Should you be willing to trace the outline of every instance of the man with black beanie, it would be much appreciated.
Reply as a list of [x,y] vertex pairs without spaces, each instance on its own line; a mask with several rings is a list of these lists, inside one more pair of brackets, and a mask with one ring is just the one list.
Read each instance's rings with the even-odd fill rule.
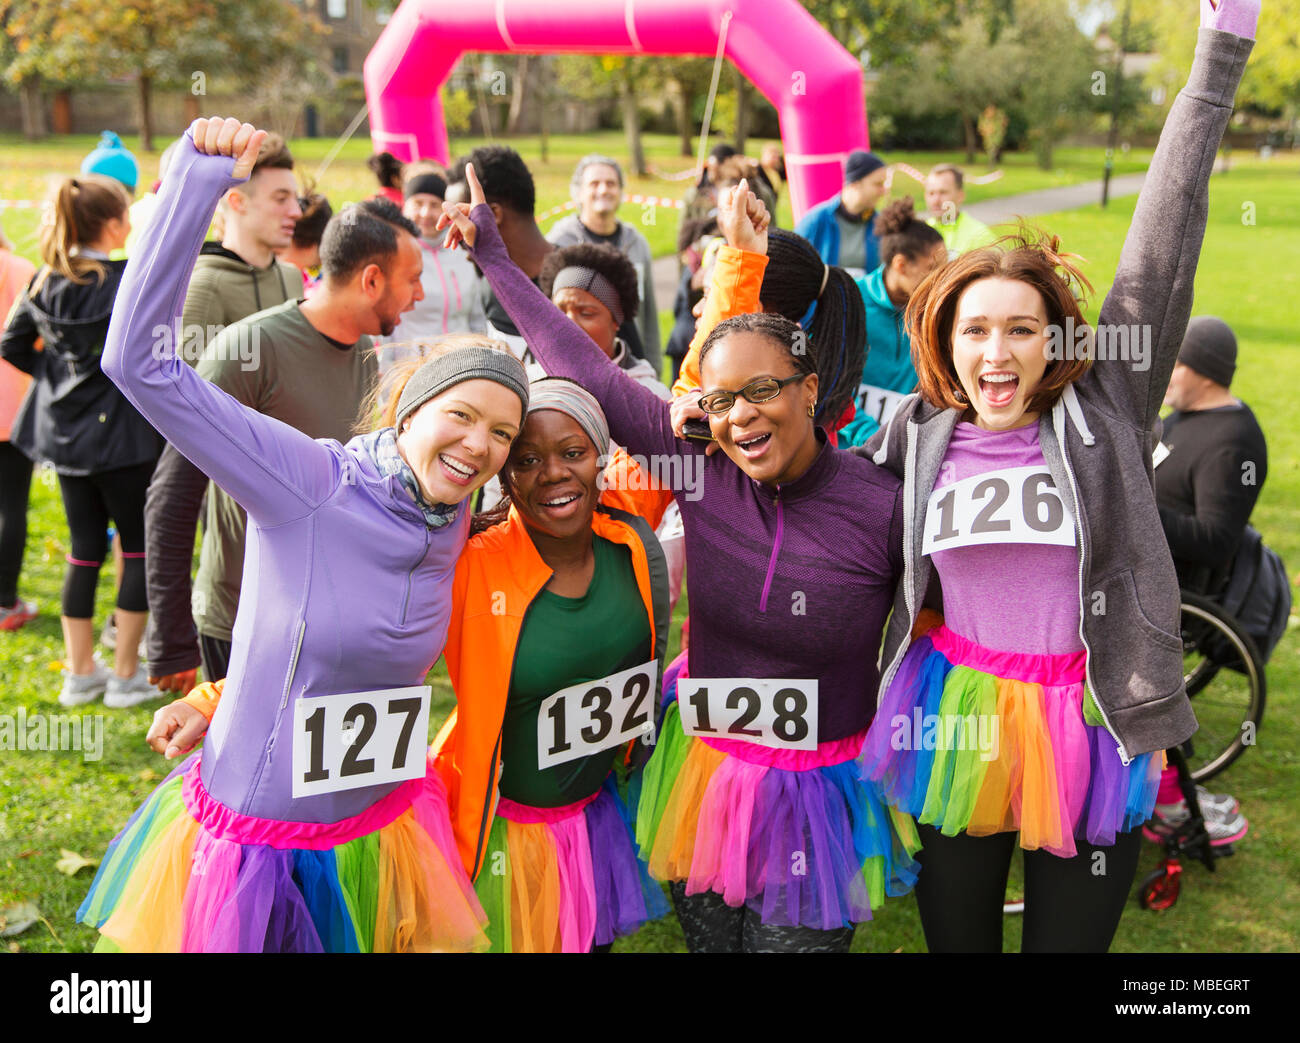
[[1251,410],[1228,391],[1235,371],[1237,350],[1234,334],[1222,319],[1202,315],[1190,320],[1164,402],[1175,410],[1165,419],[1162,438],[1155,452],[1155,484],[1160,515],[1182,587],[1214,597],[1226,578],[1268,471],[1265,437]]
[[855,276],[867,275],[879,266],[879,240],[874,230],[876,208],[887,191],[888,170],[884,160],[873,152],[854,149],[844,163],[844,186],[839,194],[809,210],[796,227],[796,231],[811,242],[825,263],[845,268]]

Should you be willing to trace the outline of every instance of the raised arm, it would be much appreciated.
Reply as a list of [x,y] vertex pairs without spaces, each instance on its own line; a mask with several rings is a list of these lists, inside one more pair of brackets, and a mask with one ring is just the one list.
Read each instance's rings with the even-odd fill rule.
[[104,372],[167,440],[233,497],[259,524],[272,525],[302,517],[324,501],[338,486],[345,466],[342,455],[287,425],[248,408],[202,378],[175,354],[180,341],[180,320],[190,274],[216,204],[226,189],[246,179],[265,133],[235,122],[198,120],[187,133],[163,183],[154,219],[148,225],[120,285],[101,363]]
[[669,416],[669,406],[648,389],[625,376],[580,327],[565,317],[512,261],[499,234],[490,208],[484,202],[476,176],[467,171],[474,206],[467,211],[448,207],[443,222],[454,222],[453,238],[463,238],[472,248],[472,257],[528,345],[548,374],[577,381],[597,398],[605,412],[613,439],[636,454],[684,454],[698,451],[692,446],[684,446],[673,438]]
[[1112,286],[1099,314],[1099,328],[1109,336],[1123,326],[1131,346],[1136,335],[1149,345],[1149,356],[1096,362],[1086,379],[1115,414],[1150,428],[1157,417],[1190,314],[1196,270],[1208,213],[1208,183],[1217,151],[1232,112],[1234,96],[1252,46],[1260,0],[1202,0],[1202,20],[1194,62],[1187,82],[1172,106],[1142,188]]
[[761,307],[759,300],[763,277],[768,261],[766,254],[752,252],[725,245],[719,250],[705,302],[705,311],[682,364],[679,376],[672,389],[674,396],[701,390],[698,356],[700,348],[711,331],[720,322],[733,316],[758,312]]

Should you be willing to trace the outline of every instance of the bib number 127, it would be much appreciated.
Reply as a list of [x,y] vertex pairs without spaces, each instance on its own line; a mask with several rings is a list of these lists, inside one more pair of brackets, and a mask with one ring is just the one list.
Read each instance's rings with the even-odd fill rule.
[[430,699],[430,688],[425,685],[407,688],[299,699],[294,706],[293,759],[293,797],[299,798],[422,777],[425,773]]
[[678,705],[683,731],[687,735],[744,741],[775,748],[813,750],[817,748],[817,710],[818,682],[814,679],[714,679],[684,678],[679,682]]

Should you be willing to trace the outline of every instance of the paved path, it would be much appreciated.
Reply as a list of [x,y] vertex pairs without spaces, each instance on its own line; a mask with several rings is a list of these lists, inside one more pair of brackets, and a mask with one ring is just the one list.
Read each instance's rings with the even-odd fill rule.
[[[1100,202],[1102,181],[1094,180],[1076,184],[990,199],[969,205],[966,209],[983,222],[990,225],[1076,208]],[[676,256],[667,256],[654,261],[656,302],[661,310],[671,309],[676,293],[679,267]],[[1132,173],[1111,178],[1110,197],[1114,199],[1139,193],[1146,173]]]

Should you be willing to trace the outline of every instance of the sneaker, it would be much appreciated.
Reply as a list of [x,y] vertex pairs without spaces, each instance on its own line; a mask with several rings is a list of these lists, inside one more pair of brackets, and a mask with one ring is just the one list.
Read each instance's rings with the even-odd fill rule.
[[37,603],[18,600],[15,604],[7,608],[0,608],[0,631],[9,631],[16,630],[37,616]]
[[1197,785],[1196,790],[1197,800],[1202,810],[1202,814],[1208,816],[1210,808],[1224,815],[1229,815],[1239,810],[1239,802],[1229,794],[1211,794],[1204,787]]
[[125,708],[162,698],[164,693],[148,682],[147,670],[142,664],[131,678],[122,678],[114,674],[108,678],[107,687],[104,697],[105,706],[111,708]]
[[87,704],[105,694],[109,686],[111,673],[102,663],[96,661],[94,672],[84,675],[74,674],[65,669],[63,673],[64,679],[63,686],[58,699],[60,705],[70,707]]
[[[1244,837],[1249,827],[1248,821],[1236,810],[1227,810],[1223,804],[1206,803],[1201,805],[1204,823],[1212,845],[1219,846],[1230,844]],[[1175,829],[1189,818],[1190,812],[1184,800],[1176,804],[1156,805],[1151,823],[1156,829],[1143,828],[1149,839],[1159,840],[1161,827],[1166,831]]]

